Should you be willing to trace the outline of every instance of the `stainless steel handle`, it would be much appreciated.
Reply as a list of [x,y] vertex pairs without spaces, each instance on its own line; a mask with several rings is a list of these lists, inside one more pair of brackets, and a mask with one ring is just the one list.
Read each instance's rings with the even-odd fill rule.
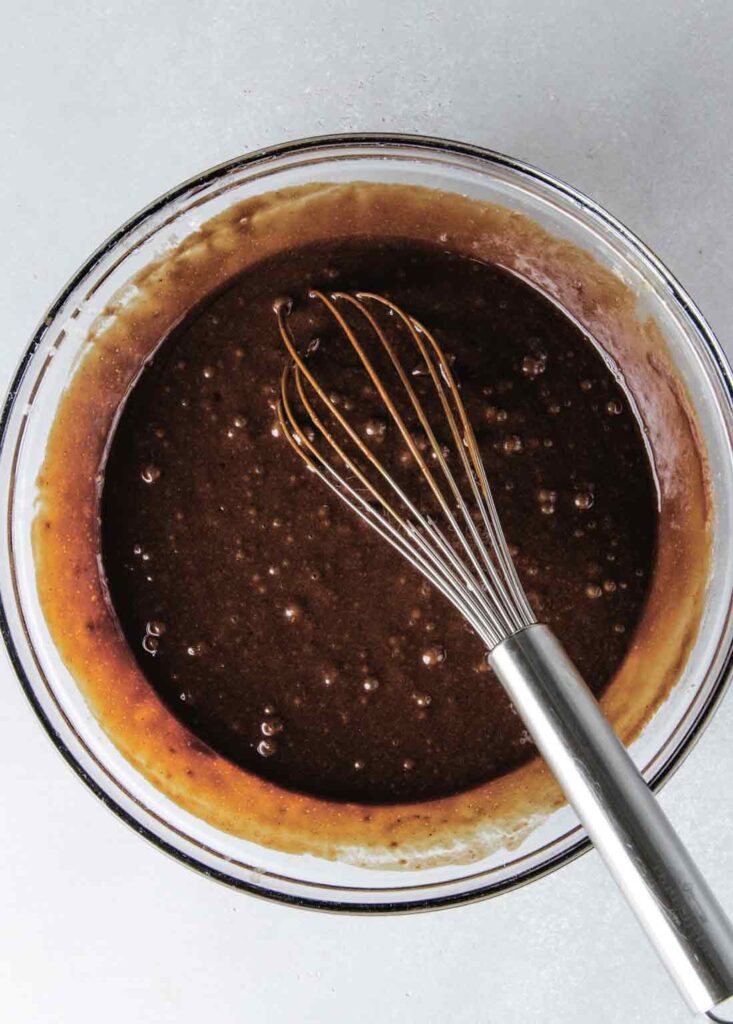
[[661,958],[694,1012],[707,1012],[712,1020],[733,1020],[723,1004],[733,998],[733,927],[595,700],[554,634],[545,626],[534,624],[500,644],[489,655],[490,664],[507,690],[532,737]]

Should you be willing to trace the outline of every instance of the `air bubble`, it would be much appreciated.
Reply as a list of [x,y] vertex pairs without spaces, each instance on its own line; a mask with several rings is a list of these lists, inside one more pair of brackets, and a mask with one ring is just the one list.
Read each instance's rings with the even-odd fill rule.
[[370,676],[363,680],[362,687],[365,692],[374,692],[378,689],[380,685],[379,680],[375,677]]
[[281,719],[274,717],[276,718],[269,718],[263,721],[260,726],[261,733],[266,737],[272,737],[282,732],[284,728],[284,723]]
[[537,491],[536,497],[538,501],[541,513],[545,515],[552,515],[556,510],[556,504],[558,497],[558,492],[546,488],[542,488]]
[[154,656],[157,653],[159,645],[159,641],[156,636],[146,635],[142,641],[143,650],[147,653]]
[[384,439],[388,427],[384,421],[375,419],[370,419],[365,423],[364,430],[367,437],[380,441]]
[[547,361],[547,356],[543,353],[525,356],[522,363],[522,373],[529,378],[536,378],[545,372]]
[[257,751],[259,755],[266,758],[274,755],[277,751],[277,743],[271,739],[262,739],[257,746]]
[[292,602],[285,606],[283,613],[286,620],[291,623],[295,623],[301,620],[303,616],[303,610],[301,606],[294,602]]
[[589,491],[582,491],[576,493],[573,500],[575,507],[583,511],[588,510],[594,505],[594,495]]
[[428,667],[434,667],[445,662],[447,655],[446,649],[441,645],[433,645],[422,652],[421,659],[422,663]]
[[523,443],[521,439],[518,435],[511,435],[505,439],[502,446],[503,450],[506,454],[519,454],[523,449]]
[[585,586],[585,593],[588,598],[593,599],[597,599],[601,597],[603,592],[600,586],[596,584],[590,583]]
[[141,471],[141,477],[144,482],[150,484],[154,483],[160,478],[161,472],[160,468],[153,464],[147,464]]
[[619,415],[623,412],[623,407],[621,402],[615,399],[608,401],[605,408],[607,413],[610,415]]
[[[440,445],[439,448],[440,454],[445,461],[448,461],[450,457],[450,449],[445,445]],[[438,462],[438,453],[433,449],[430,454],[431,459]]]
[[498,423],[505,422],[509,416],[505,410],[492,405],[488,405],[484,411],[484,417],[487,422],[492,423]]
[[398,461],[401,466],[407,466],[411,464],[413,459],[412,453],[409,449],[405,448],[400,453],[398,457]]

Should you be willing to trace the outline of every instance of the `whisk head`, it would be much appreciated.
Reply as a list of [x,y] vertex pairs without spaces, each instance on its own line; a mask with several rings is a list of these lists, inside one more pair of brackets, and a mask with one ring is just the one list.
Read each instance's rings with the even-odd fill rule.
[[[312,291],[309,296],[331,319],[339,337],[338,350],[328,352],[339,373],[353,383],[348,400],[329,390],[326,365],[316,340],[301,348],[294,334],[291,302],[279,299],[275,306],[280,334],[291,360],[283,372],[277,412],[282,432],[300,458],[355,513],[389,543],[457,608],[489,649],[536,621],[514,566],[500,522],[481,455],[450,362],[433,335],[424,325],[383,296],[366,292],[349,293]],[[368,420],[365,428],[357,426],[359,402],[377,400],[402,444],[385,446],[382,439],[383,424]],[[414,368],[406,369],[408,356]]]

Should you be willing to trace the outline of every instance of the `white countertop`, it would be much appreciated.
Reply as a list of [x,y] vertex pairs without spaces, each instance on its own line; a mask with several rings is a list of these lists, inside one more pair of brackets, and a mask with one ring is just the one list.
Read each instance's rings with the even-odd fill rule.
[[[23,0],[5,8],[0,39],[0,211],[4,244],[0,277],[0,386],[4,388],[33,328],[56,292],[91,250],[130,214],[178,181],[242,151],[298,136],[345,130],[402,131],[449,136],[513,154],[556,174],[597,199],[649,243],[680,278],[733,353],[731,189],[733,4],[728,0],[406,0],[269,0],[204,3],[200,0],[109,0],[102,2]],[[37,723],[5,658],[0,654],[0,1019],[9,1024],[230,1024],[244,1022],[541,1024],[673,1024],[690,1019],[594,854],[518,892],[468,908],[403,918],[353,919],[300,912],[228,891],[165,858],[107,812],[64,764]],[[728,909],[733,911],[733,695],[729,695],[706,734],[662,796],[662,802]]]

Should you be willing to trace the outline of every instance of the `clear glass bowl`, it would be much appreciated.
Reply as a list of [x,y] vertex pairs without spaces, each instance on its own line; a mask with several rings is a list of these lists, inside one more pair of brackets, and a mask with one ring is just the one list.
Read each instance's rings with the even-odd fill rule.
[[48,310],[26,352],[10,390],[0,423],[0,490],[9,556],[0,565],[0,626],[16,672],[35,711],[60,752],[101,800],[139,833],[173,856],[211,877],[260,896],[307,907],[352,912],[395,912],[454,905],[505,891],[552,871],[586,849],[589,844],[569,807],[553,813],[515,849],[499,851],[479,863],[403,873],[371,870],[265,849],[219,831],[175,805],[132,768],[101,730],[52,643],[39,605],[31,545],[36,478],[58,402],[82,352],[89,326],[114,293],[139,269],[180,242],[206,220],[240,200],[275,189],[312,182],[366,180],[421,185],[464,194],[526,213],[556,236],[574,242],[623,279],[637,294],[640,315],[653,315],[662,330],[677,370],[687,386],[707,447],[715,495],[714,556],[702,627],[681,680],[630,750],[652,787],[660,786],[688,752],[722,696],[731,665],[733,570],[733,411],[730,369],[714,336],[689,297],[648,248],[604,210],[568,186],[531,167],[495,153],[444,140],[405,136],[349,135],[302,140],[241,157],[202,174],[161,197],[125,224],[88,259]]

